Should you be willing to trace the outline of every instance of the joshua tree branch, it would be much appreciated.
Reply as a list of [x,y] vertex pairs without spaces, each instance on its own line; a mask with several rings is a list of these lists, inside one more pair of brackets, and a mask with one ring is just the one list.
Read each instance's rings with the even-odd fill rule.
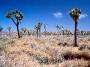
[[14,22],[15,25],[17,25],[13,18],[10,19]]

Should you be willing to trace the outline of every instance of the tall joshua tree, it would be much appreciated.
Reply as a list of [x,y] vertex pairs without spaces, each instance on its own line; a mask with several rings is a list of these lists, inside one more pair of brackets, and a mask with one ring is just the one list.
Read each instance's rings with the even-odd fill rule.
[[21,13],[17,10],[7,13],[6,18],[7,18],[11,19],[16,26],[17,28],[18,38],[20,38],[19,27],[19,25],[23,17]]
[[69,14],[70,14],[70,15],[73,19],[75,23],[75,27],[74,38],[75,39],[74,42],[74,46],[77,46],[77,26],[79,17],[81,13],[80,9],[76,8],[75,8],[71,10]]

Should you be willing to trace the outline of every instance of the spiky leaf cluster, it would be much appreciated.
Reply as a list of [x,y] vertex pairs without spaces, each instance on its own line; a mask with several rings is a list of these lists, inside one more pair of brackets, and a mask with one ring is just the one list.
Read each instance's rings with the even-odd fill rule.
[[7,13],[6,17],[9,18],[16,18],[17,22],[18,21],[22,20],[23,17],[21,13],[17,10],[13,11],[10,11],[12,12]]
[[77,8],[74,8],[69,12],[70,16],[75,20],[73,21],[77,21],[81,13],[81,10]]

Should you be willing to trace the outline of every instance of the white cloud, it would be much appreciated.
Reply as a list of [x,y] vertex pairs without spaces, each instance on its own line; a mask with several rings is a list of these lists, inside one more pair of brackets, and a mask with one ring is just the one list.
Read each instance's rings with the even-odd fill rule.
[[60,12],[57,12],[52,14],[57,18],[62,18],[63,16],[64,15]]
[[86,14],[81,14],[79,18],[80,19],[86,18],[88,15]]

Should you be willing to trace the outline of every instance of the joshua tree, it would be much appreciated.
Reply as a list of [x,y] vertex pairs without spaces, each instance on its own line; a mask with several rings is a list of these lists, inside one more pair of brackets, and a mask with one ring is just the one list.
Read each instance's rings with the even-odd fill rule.
[[90,35],[90,31],[86,31],[86,35]]
[[59,32],[61,28],[61,27],[57,25],[56,27],[58,31]]
[[64,36],[64,27],[62,26],[60,26],[62,31],[62,35]]
[[63,26],[59,26],[57,25],[56,27],[59,33],[61,29],[62,31],[63,36],[64,34],[64,30]]
[[81,33],[82,36],[84,32],[83,30],[80,31]]
[[60,31],[61,27],[57,25],[56,27],[59,33],[60,33]]
[[37,37],[40,37],[40,35],[42,23],[39,22],[36,26],[35,24],[35,26]]
[[0,25],[0,35],[2,35],[3,26],[2,28]]
[[[6,15],[6,19],[7,18],[11,19],[16,26],[17,28],[18,38],[20,38],[19,27],[19,25],[23,17],[21,13],[17,10],[10,12]],[[15,20],[16,20],[16,21],[15,22]]]
[[2,33],[3,27],[0,26],[0,33],[1,31]]
[[47,33],[46,26],[48,24],[44,24],[44,28],[45,36],[46,38],[46,31]]
[[71,10],[69,14],[70,14],[70,15],[73,19],[75,23],[75,28],[74,37],[75,41],[74,42],[74,46],[77,46],[77,26],[79,17],[81,13],[81,11],[77,8],[75,8]]
[[7,28],[10,36],[11,28],[13,27],[10,26],[8,27]]
[[37,37],[38,37],[38,29],[36,25],[35,24],[35,29]]

